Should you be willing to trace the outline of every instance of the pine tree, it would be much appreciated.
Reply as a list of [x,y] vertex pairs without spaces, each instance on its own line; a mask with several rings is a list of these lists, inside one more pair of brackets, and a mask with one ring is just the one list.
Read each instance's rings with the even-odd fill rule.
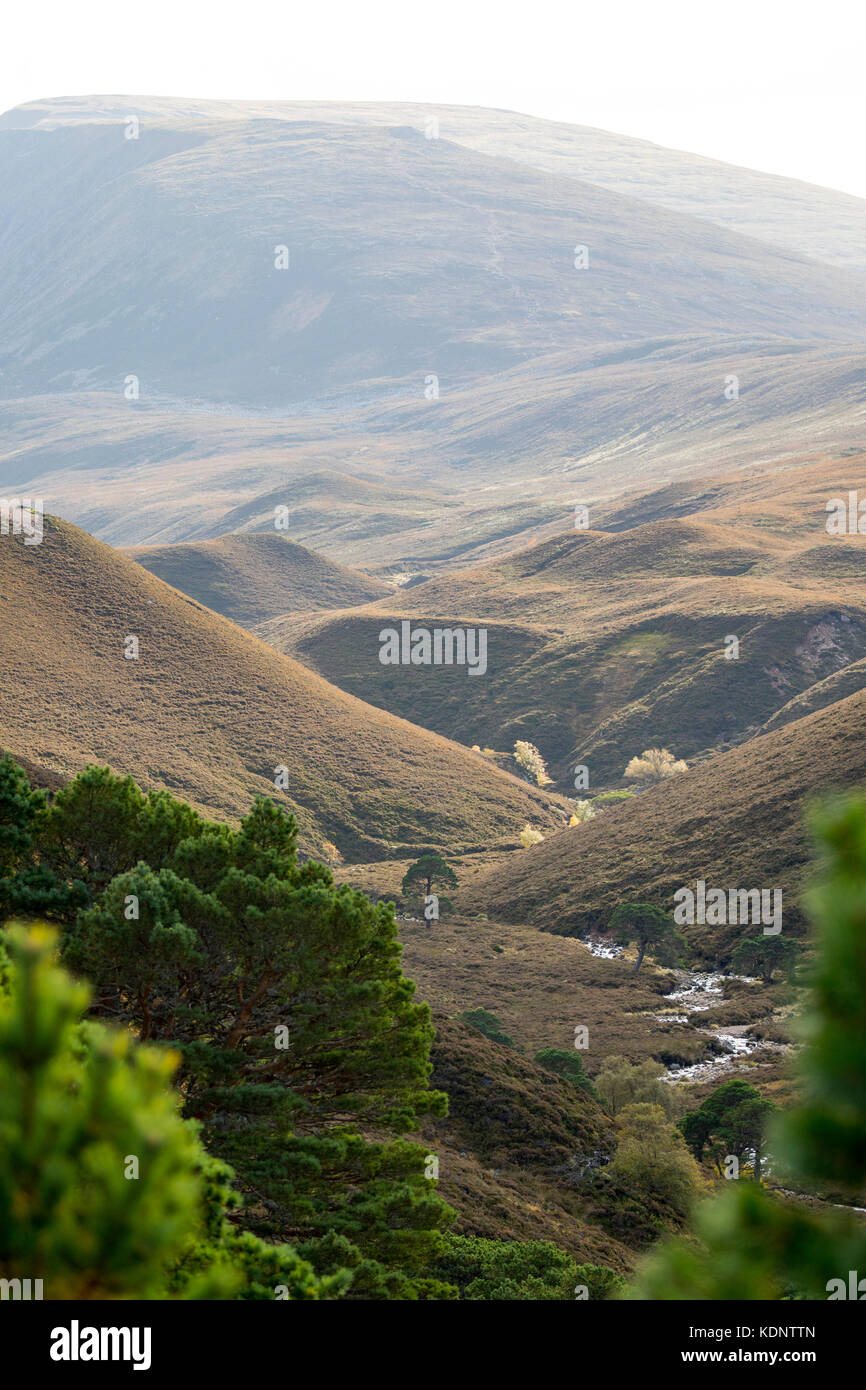
[[650,952],[659,964],[666,965],[674,964],[678,960],[685,945],[683,938],[676,932],[672,918],[660,908],[648,903],[626,903],[618,906],[612,916],[607,931],[613,931],[617,942],[624,946],[636,941],[639,951],[633,970],[635,974],[639,972],[646,952]]
[[732,953],[732,964],[735,970],[751,975],[759,974],[764,984],[771,985],[774,972],[778,969],[789,979],[793,976],[800,947],[793,941],[775,933],[742,940]]
[[457,886],[458,880],[454,871],[436,850],[423,851],[416,861],[409,866],[403,878],[401,886],[402,892],[408,896],[419,894],[423,888],[423,896],[428,897],[433,890],[434,883],[437,890],[444,887],[453,888]]
[[679,1120],[679,1128],[696,1160],[701,1163],[707,1156],[721,1176],[725,1159],[731,1155],[741,1159],[753,1154],[755,1178],[760,1178],[762,1148],[768,1119],[776,1108],[772,1102],[763,1098],[755,1088],[742,1079],[733,1079],[718,1087],[697,1109],[690,1111]]
[[[314,1241],[341,1235],[352,1248],[358,1273],[351,1290],[378,1288],[380,1297],[428,1297],[435,1286],[423,1277],[451,1215],[426,1174],[424,1148],[405,1139],[423,1113],[444,1113],[445,1097],[428,1089],[432,1032],[428,1008],[414,1001],[414,985],[402,976],[393,908],[334,883],[329,870],[311,861],[299,867],[295,856],[296,824],[280,808],[260,799],[236,831],[196,824],[194,835],[174,845],[172,835],[160,837],[162,865],[139,862],[115,876],[69,932],[65,959],[94,984],[96,1013],[127,1020],[144,1038],[176,1045],[183,1058],[180,1077],[187,1112],[200,1120],[209,1150],[230,1162],[248,1199],[246,1223],[268,1237],[301,1243],[321,1274],[335,1270],[331,1244],[316,1257]],[[160,809],[161,823],[183,823]],[[129,833],[128,845],[141,846],[141,838]],[[147,811],[138,804],[132,826]]]
[[53,961],[54,936],[46,927],[12,925],[4,935],[0,1013],[0,1276],[8,1280],[42,1280],[46,1299],[181,1298],[275,1298],[305,1299],[340,1296],[351,1280],[346,1270],[323,1282],[290,1247],[267,1245],[248,1233],[238,1233],[226,1218],[238,1200],[231,1190],[232,1171],[204,1154],[193,1125],[181,1119],[170,1079],[178,1058],[172,1053],[135,1044],[129,1033],[82,1020],[88,997],[87,986],[72,981]]
[[46,793],[32,789],[24,771],[7,753],[0,757],[0,922],[17,915],[70,918],[87,899],[83,884],[79,882],[62,883],[38,860],[37,844],[48,818]]

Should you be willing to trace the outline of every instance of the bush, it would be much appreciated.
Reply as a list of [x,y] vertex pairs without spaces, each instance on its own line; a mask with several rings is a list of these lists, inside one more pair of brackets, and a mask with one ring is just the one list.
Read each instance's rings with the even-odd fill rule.
[[574,1299],[576,1285],[589,1282],[579,1277],[580,1268],[570,1255],[546,1241],[508,1242],[472,1236],[446,1235],[444,1239],[444,1250],[435,1268],[436,1276],[458,1287],[461,1299],[472,1301],[562,1301]]
[[544,837],[542,833],[537,830],[527,823],[519,835],[519,841],[522,848],[527,849],[543,841]]
[[465,1011],[457,1015],[457,1019],[474,1028],[490,1040],[511,1047],[515,1046],[513,1038],[502,1030],[501,1022],[496,1015],[482,1008],[478,1008],[473,1010]]
[[600,1098],[590,1079],[584,1072],[582,1062],[576,1051],[568,1051],[560,1049],[546,1048],[536,1053],[533,1060],[539,1066],[571,1082],[587,1092],[600,1102]]

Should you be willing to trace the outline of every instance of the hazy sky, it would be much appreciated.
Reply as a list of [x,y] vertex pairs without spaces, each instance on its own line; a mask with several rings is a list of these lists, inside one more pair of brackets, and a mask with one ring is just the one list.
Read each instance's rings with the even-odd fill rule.
[[102,93],[280,99],[387,99],[489,105],[619,131],[748,166],[810,180],[866,197],[864,86],[866,7],[861,0],[654,0],[541,1],[492,3],[488,0],[277,0],[44,0],[5,7],[0,64],[0,108],[53,95]]

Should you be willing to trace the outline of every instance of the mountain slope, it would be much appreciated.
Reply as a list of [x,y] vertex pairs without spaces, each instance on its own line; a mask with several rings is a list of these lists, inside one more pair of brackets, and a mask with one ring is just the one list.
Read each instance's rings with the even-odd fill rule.
[[[857,200],[700,161],[641,142],[495,112],[370,104],[219,103],[140,97],[86,97],[34,103],[0,117],[0,270],[5,286],[0,312],[0,484],[7,494],[35,492],[78,524],[117,545],[165,544],[269,526],[275,498],[291,507],[288,536],[343,563],[415,576],[561,531],[576,501],[607,509],[636,484],[649,491],[691,476],[859,444],[866,407],[866,277],[848,267],[863,260]],[[440,116],[440,138],[424,138],[429,115]],[[127,116],[138,111],[137,139],[125,139]],[[740,212],[753,235],[731,229]],[[619,166],[627,188],[613,188]]]
[[[581,826],[561,831],[530,850],[511,854],[494,868],[477,875],[460,891],[460,907],[512,921],[530,922],[545,929],[572,935],[605,928],[618,902],[652,900],[672,912],[674,892],[704,879],[708,887],[783,889],[783,932],[802,932],[804,919],[800,898],[813,848],[803,819],[813,798],[863,785],[866,780],[866,694],[862,691],[672,778]],[[729,960],[731,944],[744,933],[741,926],[683,926],[682,931],[713,962]]]
[[[27,548],[19,536],[0,539],[0,744],[53,772],[66,775],[93,761],[106,762],[148,787],[166,786],[213,816],[238,816],[258,792],[280,800],[297,813],[308,848],[330,839],[346,854],[375,859],[394,849],[405,855],[433,841],[447,850],[513,838],[528,818],[550,826],[557,820],[548,798],[491,767],[468,750],[365,706],[172,589],[128,559],[63,521],[47,518],[43,544]],[[139,659],[124,659],[128,636],[139,638]],[[287,790],[275,790],[275,770],[287,768]]]
[[125,554],[150,572],[198,602],[233,621],[248,627],[288,611],[303,612],[351,606],[374,600],[390,592],[389,586],[360,572],[347,569],[271,530],[271,533],[228,535],[209,541],[166,546],[127,548]]
[[[591,505],[592,525],[618,530],[623,523],[612,516],[624,494],[668,486],[691,495],[690,478],[737,470],[741,488],[744,467],[789,466],[793,458],[841,457],[862,447],[866,400],[866,349],[856,346],[761,338],[732,340],[692,335],[686,338],[622,343],[598,350],[548,353],[468,386],[442,380],[439,400],[425,401],[417,376],[393,381],[387,402],[376,399],[381,383],[296,414],[213,410],[201,404],[124,399],[122,392],[70,392],[0,402],[0,484],[6,492],[44,495],[76,523],[116,545],[209,539],[233,530],[272,529],[275,505],[289,507],[288,536],[345,564],[427,570],[484,558],[568,527],[576,501]],[[725,399],[725,382],[733,374],[739,383],[737,400]]]
[[[381,399],[398,379],[415,374],[421,401],[426,374],[437,373],[446,389],[552,350],[703,332],[864,342],[866,338],[866,278],[599,187],[418,133],[412,126],[355,126],[256,119],[202,120],[179,112],[127,141],[121,121],[0,130],[0,214],[10,227],[0,247],[0,276],[7,288],[0,313],[4,396],[93,387],[123,391],[130,374],[138,379],[141,400],[165,395],[279,407],[328,391],[377,383]],[[575,246],[589,247],[588,269],[575,265]]]
[[123,121],[132,110],[144,121],[175,119],[180,115],[199,120],[232,120],[243,116],[274,120],[315,121],[355,125],[411,125],[423,132],[436,120],[441,137],[476,150],[558,175],[597,184],[673,211],[678,211],[795,251],[807,247],[812,258],[866,270],[866,201],[848,194],[665,147],[627,135],[535,117],[516,112],[445,104],[365,102],[240,102],[141,96],[69,96],[27,103],[0,117],[0,127],[28,128],[104,120]]

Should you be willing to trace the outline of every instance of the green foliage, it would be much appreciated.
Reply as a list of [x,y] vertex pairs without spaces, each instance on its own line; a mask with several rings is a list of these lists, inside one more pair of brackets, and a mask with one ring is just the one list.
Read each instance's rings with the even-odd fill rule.
[[[163,790],[143,794],[130,777],[120,778],[105,767],[90,766],[56,793],[49,808],[41,793],[31,792],[25,774],[8,757],[0,761],[0,787],[6,786],[7,797],[0,796],[0,837],[17,818],[18,836],[16,859],[12,865],[0,863],[0,920],[12,915],[45,916],[71,926],[79,909],[94,900],[118,873],[129,872],[140,860],[156,867],[165,864],[179,843],[207,832],[218,835],[222,828],[210,825],[192,809]],[[18,782],[17,791],[9,792],[12,781]]]
[[407,869],[401,884],[401,890],[406,897],[430,896],[435,885],[437,892],[442,889],[457,887],[458,880],[454,871],[436,850],[427,850]]
[[34,836],[46,816],[46,793],[31,789],[26,773],[8,754],[0,756],[0,872],[5,877],[17,866],[32,847]]
[[770,985],[775,970],[780,970],[788,981],[793,977],[800,949],[797,943],[780,935],[772,934],[744,940],[737,945],[732,954],[732,964],[737,972],[750,975],[760,975],[764,983]]
[[576,1285],[588,1282],[579,1278],[579,1267],[571,1256],[551,1243],[543,1241],[507,1242],[472,1236],[447,1235],[444,1239],[443,1250],[434,1269],[438,1277],[457,1287],[461,1299],[472,1301],[562,1301],[574,1298]]
[[594,1100],[601,1101],[591,1080],[584,1071],[581,1059],[577,1051],[567,1051],[563,1049],[545,1048],[536,1053],[534,1059],[536,1064],[570,1081],[593,1096]]
[[707,1157],[720,1175],[724,1175],[724,1159],[730,1155],[742,1160],[754,1152],[754,1175],[760,1179],[761,1158],[767,1119],[776,1108],[772,1102],[763,1098],[755,1088],[743,1080],[734,1079],[717,1088],[699,1107],[683,1116],[679,1122],[679,1128],[696,1160],[701,1163]]
[[667,1118],[673,1117],[679,1109],[679,1099],[676,1089],[662,1080],[666,1070],[661,1063],[651,1060],[635,1065],[620,1055],[611,1055],[605,1058],[594,1082],[596,1090],[606,1111],[615,1118],[625,1107],[635,1103],[645,1103],[661,1107]]
[[456,1018],[474,1028],[490,1040],[505,1046],[513,1047],[515,1045],[512,1037],[503,1031],[501,1021],[496,1015],[482,1008],[460,1012]]
[[638,973],[643,962],[644,956],[648,950],[659,965],[673,965],[679,960],[686,944],[681,935],[676,932],[673,919],[661,909],[652,904],[644,903],[623,903],[616,908],[608,925],[608,931],[614,932],[617,944],[626,945],[636,941],[638,954],[632,973]]
[[703,1186],[700,1170],[688,1150],[683,1137],[674,1125],[669,1123],[661,1107],[645,1103],[636,1103],[625,1107],[618,1116],[619,1140],[616,1155],[608,1169],[611,1176],[628,1182],[644,1193],[652,1194],[662,1200],[682,1217],[689,1213]]
[[576,1268],[577,1283],[586,1288],[589,1300],[605,1300],[614,1298],[623,1292],[627,1286],[625,1278],[609,1268],[592,1264],[578,1264]]
[[5,1279],[42,1279],[50,1299],[179,1298],[272,1298],[278,1281],[292,1299],[337,1296],[350,1280],[345,1271],[323,1281],[289,1247],[270,1246],[230,1226],[226,1216],[237,1200],[228,1187],[232,1171],[204,1155],[193,1125],[181,1119],[170,1079],[178,1059],[173,1053],[135,1044],[129,1034],[80,1020],[88,1000],[87,986],[72,981],[53,961],[53,934],[45,927],[11,926],[6,934],[11,966],[4,969],[0,1008],[0,1272]]
[[809,907],[819,926],[819,955],[813,981],[812,1006],[805,1025],[806,1048],[801,1071],[804,1088],[803,1104],[789,1117],[784,1133],[787,1156],[803,1176],[836,1184],[862,1196],[866,1179],[866,802],[858,799],[835,804],[816,816],[815,827],[824,847],[823,874],[809,894]]
[[[866,833],[866,803],[858,797],[830,806],[815,819],[824,858],[820,880],[810,891],[809,904],[817,926],[818,959],[806,1047],[800,1064],[804,1093],[803,1103],[779,1118],[770,1137],[773,1150],[793,1175],[785,1182],[816,1181],[843,1188],[861,1205],[866,1175]],[[760,1184],[736,1182],[697,1210],[694,1240],[666,1245],[643,1267],[629,1296],[650,1299],[747,1299],[826,1298],[837,1280],[845,1280],[849,1271],[866,1269],[866,1234],[854,1215],[837,1211],[820,1213],[771,1197]]]
[[407,1276],[402,1270],[387,1268],[377,1261],[363,1256],[345,1235],[329,1232],[322,1237],[300,1245],[297,1252],[323,1277],[339,1277],[341,1271],[348,1271],[352,1282],[344,1298],[350,1301],[407,1301],[454,1300],[460,1297],[457,1288],[438,1277],[438,1265],[443,1243],[439,1242],[427,1274]]
[[684,1218],[658,1192],[642,1190],[631,1176],[612,1172],[609,1165],[594,1172],[586,1191],[586,1217],[624,1245],[639,1250],[646,1249],[684,1226]]
[[67,917],[86,901],[86,890],[81,882],[60,883],[46,866],[39,864],[37,853],[37,841],[44,829],[48,816],[46,793],[32,789],[25,773],[7,753],[0,757],[0,922],[15,916],[52,916]]
[[[273,803],[260,798],[236,831],[207,823],[164,793],[147,799],[127,780],[91,768],[66,791],[53,841],[55,860],[82,870],[94,898],[67,933],[65,961],[94,984],[94,1013],[127,1022],[142,1039],[169,1043],[178,1049],[185,1113],[199,1119],[208,1150],[231,1163],[248,1198],[243,1220],[256,1233],[294,1244],[336,1233],[357,1247],[357,1279],[383,1297],[425,1297],[424,1272],[452,1215],[425,1174],[425,1149],[403,1138],[425,1113],[443,1114],[446,1097],[429,1089],[431,1018],[402,972],[392,908],[335,883],[321,864],[296,862],[296,823]],[[119,844],[110,842],[109,807],[119,826]]]
[[866,1241],[858,1224],[835,1214],[819,1218],[799,1207],[772,1199],[758,1183],[731,1181],[720,1194],[701,1204],[696,1211],[693,1237],[671,1241],[646,1260],[625,1297],[652,1300],[726,1300],[771,1301],[790,1299],[826,1299],[829,1280],[846,1276],[849,1269],[862,1270],[866,1261]]

